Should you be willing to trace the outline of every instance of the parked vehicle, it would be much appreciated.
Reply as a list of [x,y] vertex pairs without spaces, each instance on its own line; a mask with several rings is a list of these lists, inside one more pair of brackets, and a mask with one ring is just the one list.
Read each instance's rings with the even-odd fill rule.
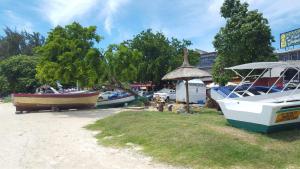
[[154,92],[150,91],[140,91],[139,90],[138,95],[146,98],[149,100],[152,100],[153,98],[153,96]]
[[172,89],[169,89],[165,88],[159,91],[154,93],[153,98],[158,98],[158,97],[165,100],[175,100],[176,98],[176,91]]

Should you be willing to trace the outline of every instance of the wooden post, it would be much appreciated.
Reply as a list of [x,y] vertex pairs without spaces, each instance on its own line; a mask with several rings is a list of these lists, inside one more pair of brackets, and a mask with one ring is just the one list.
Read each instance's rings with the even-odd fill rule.
[[186,107],[187,105],[186,109],[187,113],[190,113],[189,104],[189,96],[188,83],[188,79],[186,79]]

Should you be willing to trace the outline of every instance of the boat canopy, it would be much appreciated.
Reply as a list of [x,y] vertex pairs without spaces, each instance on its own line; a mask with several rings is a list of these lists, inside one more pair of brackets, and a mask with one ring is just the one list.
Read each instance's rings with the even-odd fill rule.
[[[242,94],[242,96],[260,79],[268,72],[274,68],[278,68],[283,69],[283,73],[280,73],[279,77],[277,79],[266,93],[267,94],[272,90],[284,75],[287,70],[291,68],[296,70],[297,71],[294,75],[283,88],[280,92],[284,92],[287,87],[294,79],[296,76],[300,75],[300,61],[289,61],[285,62],[256,62],[239,65],[227,68],[225,69],[231,70],[236,73],[236,74],[242,78],[241,82],[236,86],[226,98],[226,99],[230,97],[231,94],[237,90],[239,86],[240,86],[246,82],[247,78],[253,78],[254,76],[254,80],[250,85]],[[248,72],[246,76],[241,75],[238,71],[239,70],[248,70]],[[256,72],[253,70],[259,70],[257,69],[263,70],[260,74],[254,75],[252,74]],[[300,87],[300,82],[294,90],[289,96],[293,95],[296,90]]]
[[250,63],[234,66],[225,69],[234,70],[239,70],[256,69],[270,69],[278,67],[285,68],[300,68],[300,61],[289,61],[285,62],[256,62]]

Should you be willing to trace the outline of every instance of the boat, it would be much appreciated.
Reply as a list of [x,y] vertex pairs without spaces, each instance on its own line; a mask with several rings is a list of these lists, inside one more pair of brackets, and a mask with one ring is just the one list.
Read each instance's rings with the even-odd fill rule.
[[16,108],[16,114],[21,113],[24,111],[50,110],[54,110],[75,109],[91,108],[95,107],[99,93],[100,92],[91,92],[87,91],[83,92],[77,92],[79,91],[73,92],[61,93],[54,89],[53,87],[45,85],[37,89],[37,92],[33,94],[23,94],[25,93],[12,94],[13,102],[13,103]]
[[97,108],[110,107],[116,107],[123,106],[135,100],[135,96],[126,92],[122,92],[118,91],[120,92],[114,92],[106,98],[106,96],[104,100],[101,96],[102,96],[100,93],[97,103]]
[[[223,99],[227,97],[234,98],[241,97],[245,97],[258,95],[262,95],[268,92],[271,93],[280,92],[281,90],[282,89],[277,87],[263,86],[250,86],[252,87],[248,89],[248,87],[252,84],[244,84],[237,87],[237,85],[230,85],[226,86],[212,87],[210,90],[210,95],[212,99],[216,101],[217,100]],[[235,90],[235,91],[232,90],[236,89]],[[230,97],[229,95],[230,93]]]
[[[257,132],[267,133],[294,128],[300,128],[300,89],[299,91],[300,82],[295,89],[287,90],[287,86],[294,81],[295,77],[299,76],[300,66],[300,62],[255,62],[251,63],[234,66],[227,69],[235,72],[242,80],[232,91],[223,98],[218,100],[217,101],[223,113],[229,124],[235,127]],[[278,68],[283,70],[278,78],[270,85],[268,90],[262,93],[258,93],[244,97],[234,96],[235,92],[237,92],[240,87],[243,86],[247,79],[254,79],[245,89],[238,94],[241,96],[250,91],[253,87],[258,82],[267,74],[267,75],[274,69],[278,69]],[[286,71],[293,68],[296,72],[292,78],[284,85],[280,84]],[[273,89],[279,90],[281,91],[271,92]],[[244,77],[240,72],[247,73]],[[259,75],[252,74],[259,71]]]

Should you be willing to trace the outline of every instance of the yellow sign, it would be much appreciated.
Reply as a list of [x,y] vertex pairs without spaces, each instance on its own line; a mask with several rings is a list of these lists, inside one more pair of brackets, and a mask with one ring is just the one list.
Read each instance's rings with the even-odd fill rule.
[[280,46],[281,48],[285,48],[291,46],[299,45],[300,43],[300,28],[298,29],[297,29],[287,32],[280,34]]
[[287,46],[286,39],[286,35],[285,34],[281,34],[280,37],[280,41],[281,45],[280,43],[281,48],[286,48]]
[[276,122],[275,120],[276,123],[286,121],[293,120],[297,119],[300,115],[300,110],[295,110],[297,111],[292,111],[281,113],[278,114],[276,118]]

